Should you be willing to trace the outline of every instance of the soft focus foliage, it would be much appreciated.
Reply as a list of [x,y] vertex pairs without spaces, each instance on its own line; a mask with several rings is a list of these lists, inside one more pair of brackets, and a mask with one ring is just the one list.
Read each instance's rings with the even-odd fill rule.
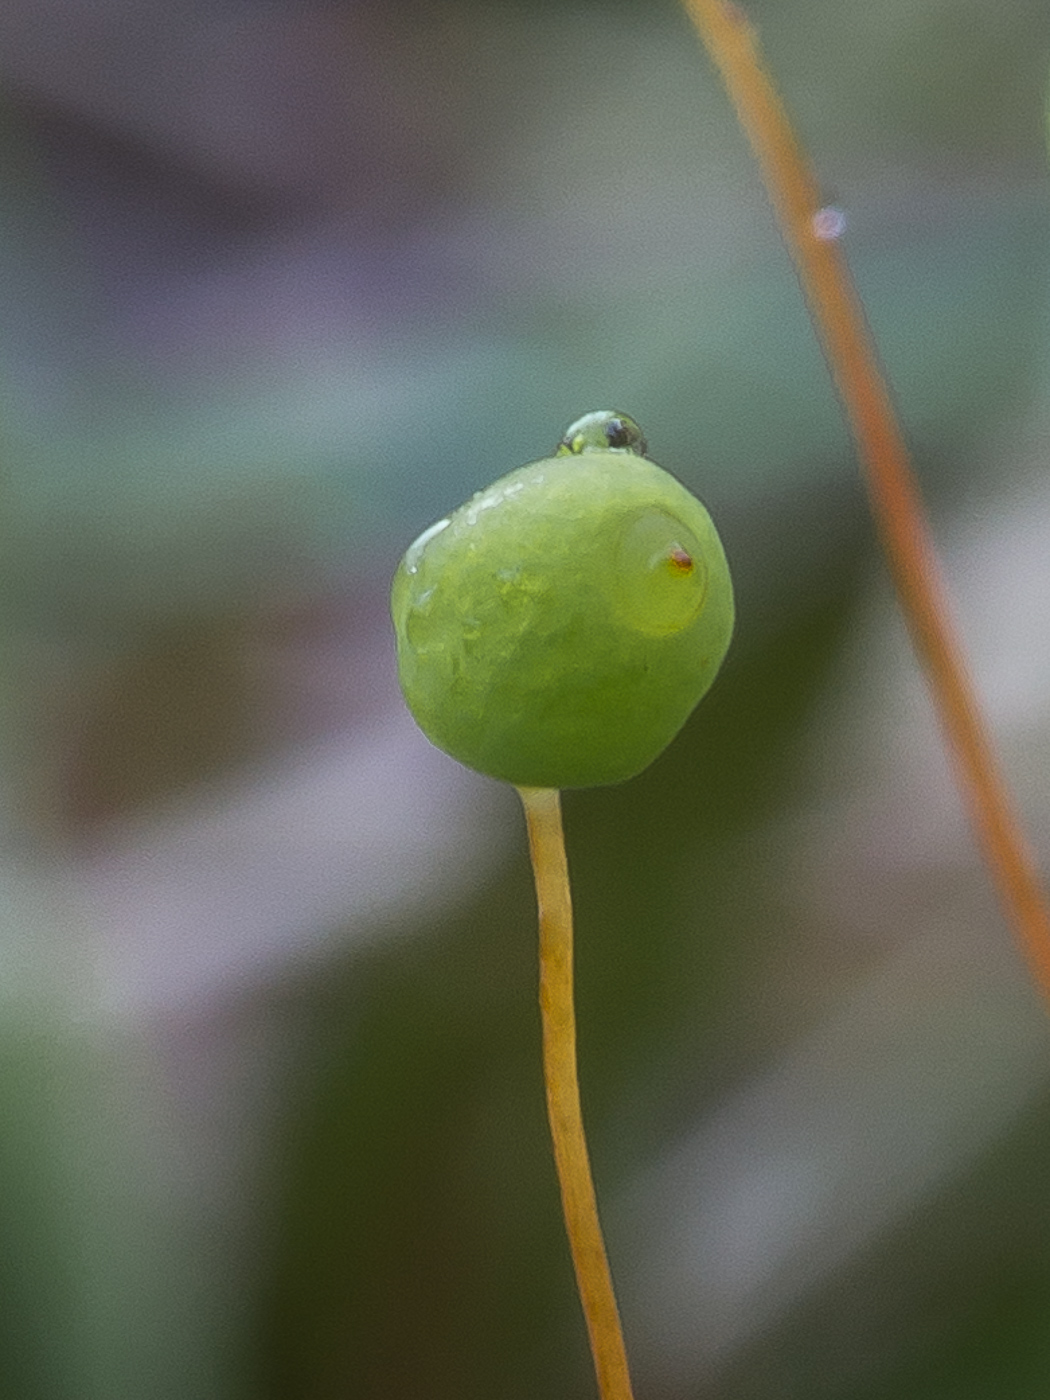
[[[993,906],[872,544],[846,435],[753,168],[709,67],[674,5],[408,5],[10,0],[0,8],[0,631],[4,652],[0,698],[0,1394],[18,1400],[578,1397],[591,1386],[543,1121],[531,890],[512,796],[427,747],[398,697],[385,595],[401,550],[431,520],[501,473],[550,451],[567,421],[599,403],[620,405],[645,425],[654,457],[701,495],[719,523],[738,587],[738,637],[719,681],[669,751],[637,781],[566,802],[576,888],[582,1089],[640,1399],[891,1400],[1042,1396],[1050,1379],[1045,1320],[1050,1299],[1050,1025]],[[980,684],[1042,850],[1050,840],[1048,361],[1045,106],[1050,14],[1041,0],[750,0],[767,50],[834,205],[930,497]]]

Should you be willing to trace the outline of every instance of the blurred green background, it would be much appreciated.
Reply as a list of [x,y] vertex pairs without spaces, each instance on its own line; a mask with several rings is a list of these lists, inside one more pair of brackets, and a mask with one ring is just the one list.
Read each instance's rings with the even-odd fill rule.
[[[640,1400],[1035,1400],[1050,1383],[1050,1022],[996,913],[874,545],[849,441],[751,160],[709,64],[674,4],[294,3],[8,0],[0,21],[0,1150],[0,1395],[15,1400],[569,1400],[594,1394],[543,1119],[531,883],[514,796],[432,752],[405,714],[394,679],[385,590],[402,549],[431,520],[510,467],[546,454],[573,417],[606,406],[638,418],[656,459],[701,494],[719,523],[738,585],[739,630],[721,679],[670,751],[634,783],[565,800],[578,918],[578,991],[584,1107]],[[1045,116],[1050,14],[1038,0],[750,0],[767,54],[834,206],[928,496],[980,688],[1044,860],[1050,840],[1050,482],[1050,238]]]

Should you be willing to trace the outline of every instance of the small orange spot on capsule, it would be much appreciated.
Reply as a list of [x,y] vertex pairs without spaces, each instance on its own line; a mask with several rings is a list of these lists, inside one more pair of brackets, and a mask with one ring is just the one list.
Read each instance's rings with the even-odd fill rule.
[[682,547],[675,547],[670,553],[668,561],[673,571],[682,574],[688,574],[692,572],[695,566],[692,557]]

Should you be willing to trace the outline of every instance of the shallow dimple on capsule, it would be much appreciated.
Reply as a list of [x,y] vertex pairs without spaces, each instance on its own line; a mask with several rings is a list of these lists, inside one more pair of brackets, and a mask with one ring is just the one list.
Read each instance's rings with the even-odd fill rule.
[[406,639],[418,657],[425,655],[438,635],[438,632],[429,613],[411,609],[405,618],[404,627]]
[[706,594],[707,576],[700,544],[676,517],[658,507],[639,512],[624,526],[617,551],[613,588],[617,613],[622,621],[636,630],[654,636],[669,636],[688,626],[700,611]]

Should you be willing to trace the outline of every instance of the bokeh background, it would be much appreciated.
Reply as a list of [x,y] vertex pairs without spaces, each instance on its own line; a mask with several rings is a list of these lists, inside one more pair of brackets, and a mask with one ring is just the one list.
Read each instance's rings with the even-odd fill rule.
[[[874,543],[847,436],[753,167],[710,66],[674,4],[351,0],[5,0],[0,28],[0,1396],[26,1400],[574,1400],[594,1394],[546,1138],[539,1061],[532,894],[514,796],[429,749],[403,710],[393,672],[385,590],[402,548],[432,519],[505,470],[543,454],[581,411],[615,406],[642,421],[655,458],[700,492],[721,525],[738,584],[739,630],[722,678],[669,753],[633,784],[566,798],[576,892],[582,1092],[640,1400],[1033,1400],[1050,1386],[1050,1027],[982,874]],[[1044,0],[749,0],[767,51],[835,207],[923,479],[979,684],[1043,860],[1050,861],[1050,237],[1044,114],[1050,19]]]

